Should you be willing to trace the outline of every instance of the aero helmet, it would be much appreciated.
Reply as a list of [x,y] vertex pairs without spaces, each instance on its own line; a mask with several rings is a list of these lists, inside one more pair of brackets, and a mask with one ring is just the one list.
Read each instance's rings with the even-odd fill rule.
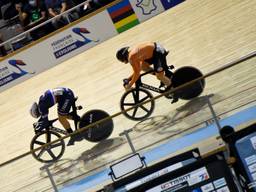
[[31,107],[30,109],[30,113],[32,117],[37,118],[40,116],[39,107],[38,109],[38,104],[35,102],[34,102]]
[[128,51],[129,47],[125,47],[121,48],[117,51],[116,56],[116,57],[119,61],[127,63],[128,61]]

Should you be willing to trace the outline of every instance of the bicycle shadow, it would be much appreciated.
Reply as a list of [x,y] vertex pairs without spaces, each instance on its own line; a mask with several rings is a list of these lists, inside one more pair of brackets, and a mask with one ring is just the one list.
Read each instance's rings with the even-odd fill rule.
[[125,138],[121,137],[115,137],[117,138],[113,138],[105,140],[104,140],[98,143],[90,149],[82,153],[80,156],[77,160],[86,162],[91,161],[95,159],[100,155],[102,155],[106,153],[108,153],[115,150],[119,147],[126,142]]
[[180,131],[180,129],[176,128],[174,129],[172,126],[183,121],[185,117],[189,116],[190,115],[199,111],[207,105],[208,101],[207,100],[209,96],[210,98],[214,96],[212,93],[211,95],[205,96],[201,96],[193,99],[176,109],[174,114],[172,113],[168,113],[171,115],[154,116],[146,119],[137,123],[133,128],[134,130],[138,132],[142,132],[157,131],[158,134],[175,133]]
[[[116,149],[126,142],[125,138],[120,137],[116,137],[118,138],[113,138],[104,140],[98,143],[90,149],[84,152],[76,159],[61,159],[56,162],[51,164],[49,168],[51,175],[55,177],[56,182],[62,182],[70,179],[74,177],[75,176],[85,174],[85,167],[88,168],[94,169],[96,165],[101,166],[99,165],[104,165],[108,160],[102,157],[103,154],[108,153]],[[46,171],[42,170],[40,172],[40,176],[44,178],[48,177]],[[86,170],[89,171],[91,170]]]
[[166,118],[170,121],[166,122],[166,124],[167,126],[161,128],[158,133],[160,134],[164,134],[168,133],[173,132],[171,126],[172,126],[183,121],[187,117],[198,112],[204,108],[207,107],[208,103],[208,99],[213,97],[215,95],[213,94],[209,94],[211,95],[197,97],[193,99],[188,101],[188,102],[176,109],[176,113],[175,113],[171,116],[168,117],[170,118]]

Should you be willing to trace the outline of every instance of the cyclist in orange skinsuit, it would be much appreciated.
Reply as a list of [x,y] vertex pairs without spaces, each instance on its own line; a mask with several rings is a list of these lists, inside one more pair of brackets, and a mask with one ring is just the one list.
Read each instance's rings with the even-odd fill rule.
[[153,65],[154,74],[156,75],[157,79],[161,81],[168,88],[172,87],[171,86],[171,80],[167,77],[165,73],[168,73],[166,59],[166,55],[169,53],[162,46],[157,43],[151,42],[145,42],[131,48],[129,47],[124,47],[118,50],[116,54],[117,59],[122,62],[125,63],[130,63],[133,69],[133,74],[127,79],[127,83],[124,85],[126,90],[129,90],[138,79],[141,71],[148,71],[153,69],[150,65],[154,64]]

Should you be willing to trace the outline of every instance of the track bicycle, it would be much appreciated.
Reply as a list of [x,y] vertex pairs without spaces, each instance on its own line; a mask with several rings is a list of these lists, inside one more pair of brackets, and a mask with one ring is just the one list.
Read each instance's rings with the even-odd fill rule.
[[[91,142],[99,142],[103,140],[108,138],[111,134],[114,126],[113,121],[110,117],[108,120],[109,114],[102,110],[96,109],[88,111],[81,116],[81,117],[77,114],[77,110],[81,110],[83,106],[76,106],[76,102],[77,98],[76,98],[72,106],[72,110],[69,114],[72,118],[76,130],[80,129],[85,128],[85,130],[78,133],[81,139],[84,139]],[[64,135],[68,135],[68,133],[63,129],[56,127],[53,124],[59,119],[57,118],[49,121],[49,126],[45,128],[41,131],[35,131],[35,135],[32,139],[30,146],[30,150],[33,150],[39,147],[43,147],[40,150],[32,151],[32,156],[37,160],[44,163],[50,163],[54,162],[58,160],[63,156],[65,149],[65,143],[63,139],[59,139]],[[56,140],[59,140],[48,145],[44,147],[41,146]],[[96,124],[86,129],[85,127],[93,123]],[[107,119],[99,123],[96,122],[100,120]],[[33,124],[35,129],[36,123]]]
[[[153,113],[155,106],[155,102],[152,95],[150,91],[156,92],[161,94],[165,92],[165,90],[163,90],[159,87],[156,87],[142,82],[142,77],[150,73],[153,73],[153,69],[149,71],[141,74],[139,78],[136,82],[134,88],[124,93],[121,98],[120,103],[120,107],[123,113],[123,115],[132,120],[139,121],[147,118]],[[168,67],[168,72],[166,76],[169,77],[172,83],[172,88],[178,87],[193,80],[203,76],[200,70],[196,69],[195,67],[189,66],[185,66],[178,69],[173,72],[171,71],[175,67],[172,65]],[[189,100],[198,96],[202,93],[205,86],[205,80],[204,79],[195,82],[190,85],[178,90],[173,93],[169,95],[164,95],[169,99],[173,99],[177,100],[178,99]],[[147,100],[151,100],[142,105],[141,103],[145,102]],[[133,107],[130,111],[126,109]]]

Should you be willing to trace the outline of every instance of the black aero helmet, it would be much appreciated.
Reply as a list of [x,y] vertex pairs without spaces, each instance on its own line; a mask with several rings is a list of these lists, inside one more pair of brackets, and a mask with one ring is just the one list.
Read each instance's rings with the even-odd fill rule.
[[122,48],[121,48],[117,51],[116,56],[117,59],[122,62],[128,62],[128,51],[129,47],[124,47]]

